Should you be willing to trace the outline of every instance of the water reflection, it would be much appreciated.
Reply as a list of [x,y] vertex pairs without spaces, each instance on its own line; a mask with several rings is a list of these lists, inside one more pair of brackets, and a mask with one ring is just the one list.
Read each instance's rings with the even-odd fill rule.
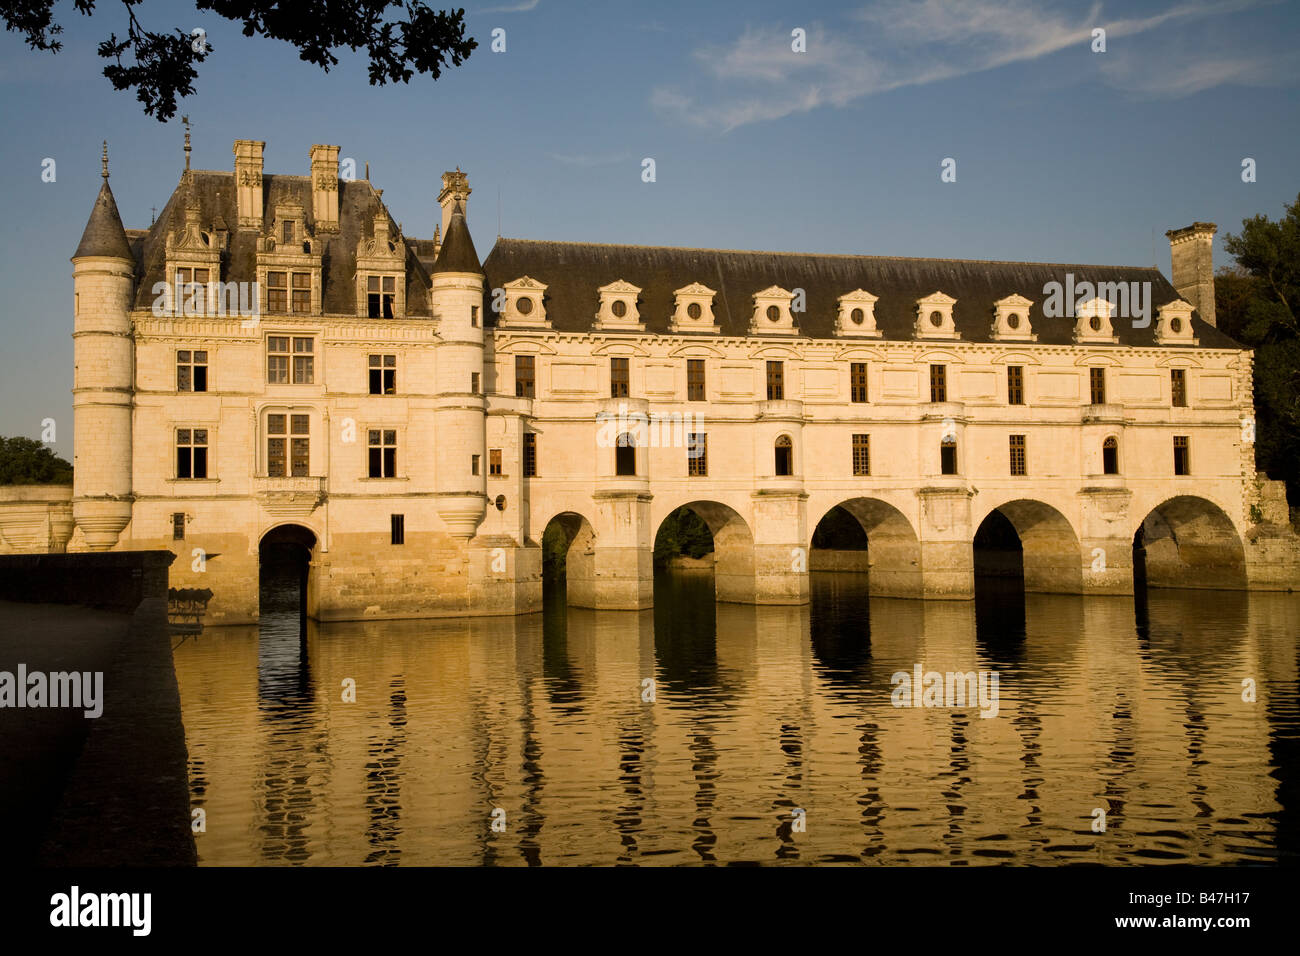
[[[713,603],[711,577],[688,571],[658,580],[654,611],[616,612],[566,608],[560,593],[543,614],[512,618],[299,625],[297,603],[266,612],[261,628],[211,628],[176,651],[195,805],[207,808],[208,830],[197,840],[205,864],[727,864],[801,862],[1033,863],[1254,862],[1296,857],[1300,596],[1152,591],[1143,636],[1138,636],[1132,599],[987,593],[974,602],[924,602],[866,597],[862,575],[816,572],[809,607],[759,607]],[[890,677],[918,664],[928,671],[996,670],[1000,676],[999,716],[984,720],[977,709],[895,708]],[[1106,833],[1091,830],[1097,809],[1106,811]],[[1246,680],[1255,682],[1257,702],[1241,699]],[[344,680],[355,681],[356,702],[344,701]]]

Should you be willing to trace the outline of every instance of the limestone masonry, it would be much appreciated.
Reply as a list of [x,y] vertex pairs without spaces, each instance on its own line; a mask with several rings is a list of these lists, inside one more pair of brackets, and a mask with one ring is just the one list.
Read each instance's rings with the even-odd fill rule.
[[[1149,584],[1278,589],[1297,583],[1297,548],[1281,486],[1255,474],[1250,352],[1214,328],[1211,223],[1170,232],[1174,284],[1152,268],[790,254],[499,239],[481,264],[464,217],[471,187],[460,170],[443,174],[434,239],[408,238],[370,182],[338,178],[339,146],[312,146],[307,176],[264,173],[262,141],[236,141],[234,171],[186,170],[150,229],[123,229],[106,171],[74,263],[75,531],[57,494],[0,503],[6,550],[173,550],[172,587],[210,588],[209,625],[257,620],[259,552],[274,541],[310,548],[307,611],[323,620],[533,612],[541,608],[541,537],[553,520],[566,532],[569,601],[593,608],[649,607],[655,533],[667,515],[689,503],[714,532],[718,599],[762,603],[807,602],[809,569],[869,570],[869,588],[879,595],[970,598],[976,530],[997,509],[1022,540],[1026,589],[1089,594],[1132,594],[1135,554],[1144,554]],[[866,550],[814,549],[814,529],[837,506],[855,518],[866,535]]]

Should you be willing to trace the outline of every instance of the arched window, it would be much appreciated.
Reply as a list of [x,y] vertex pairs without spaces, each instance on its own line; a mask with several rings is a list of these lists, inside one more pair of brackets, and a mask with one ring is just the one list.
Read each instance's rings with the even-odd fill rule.
[[636,476],[636,449],[634,435],[625,432],[619,435],[616,444],[615,472],[617,476]]
[[1116,438],[1112,436],[1106,438],[1103,443],[1102,453],[1103,457],[1103,473],[1109,475],[1118,474],[1118,443]]
[[786,435],[781,435],[775,441],[775,476],[789,476],[793,474],[793,444],[791,438]]
[[941,475],[958,475],[957,462],[957,445],[955,435],[945,435],[941,441]]

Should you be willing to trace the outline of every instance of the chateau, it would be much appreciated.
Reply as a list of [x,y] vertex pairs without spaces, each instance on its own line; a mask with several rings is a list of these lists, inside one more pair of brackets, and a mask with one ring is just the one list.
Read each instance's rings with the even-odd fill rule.
[[[1131,595],[1136,570],[1152,585],[1282,589],[1297,584],[1297,549],[1281,484],[1255,474],[1251,353],[1215,328],[1211,225],[1171,230],[1172,285],[1157,269],[607,245],[500,238],[481,262],[464,217],[471,190],[460,170],[443,174],[434,239],[407,237],[370,181],[339,178],[339,146],[312,146],[307,176],[265,173],[262,141],[236,141],[232,171],[189,170],[149,229],[124,229],[103,166],[103,184],[74,257],[75,475],[69,522],[50,504],[46,543],[51,550],[172,549],[171,586],[211,589],[207,624],[256,621],[260,554],[270,543],[297,543],[309,557],[307,612],[323,620],[522,613],[542,608],[542,535],[553,521],[566,534],[568,600],[581,607],[635,609],[651,606],[655,533],[668,515],[688,504],[712,530],[719,601],[806,603],[810,569],[863,571],[875,595],[971,598],[981,526],[1006,520],[1021,541],[1026,590]],[[861,530],[860,547],[816,548],[819,523],[850,516]]]

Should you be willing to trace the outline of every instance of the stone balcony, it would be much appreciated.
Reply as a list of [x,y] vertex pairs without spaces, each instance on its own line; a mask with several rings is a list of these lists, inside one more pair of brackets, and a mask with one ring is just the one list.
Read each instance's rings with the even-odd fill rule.
[[320,476],[271,477],[259,476],[253,479],[253,493],[268,513],[278,517],[307,517],[326,499],[325,478]]
[[1117,404],[1090,404],[1082,407],[1081,418],[1082,423],[1087,424],[1107,423],[1114,424],[1122,424],[1124,420],[1124,406]]
[[796,400],[766,400],[755,403],[756,419],[760,421],[789,421],[802,422],[804,418],[803,402]]

